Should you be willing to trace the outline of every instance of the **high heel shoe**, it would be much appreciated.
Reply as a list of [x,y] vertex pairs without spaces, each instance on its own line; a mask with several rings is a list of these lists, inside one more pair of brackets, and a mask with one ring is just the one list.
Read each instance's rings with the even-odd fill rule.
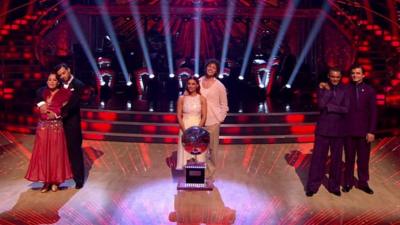
[[50,184],[45,183],[41,189],[40,190],[41,193],[45,193],[49,191],[50,187]]
[[51,189],[53,192],[59,191],[57,190],[59,189],[57,184],[52,184]]

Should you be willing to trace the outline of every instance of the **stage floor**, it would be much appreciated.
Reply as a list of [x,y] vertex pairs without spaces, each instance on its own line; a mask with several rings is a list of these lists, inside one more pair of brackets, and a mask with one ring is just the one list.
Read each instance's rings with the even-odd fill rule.
[[176,219],[182,224],[198,224],[202,222],[210,224],[229,224],[235,217],[234,224],[400,224],[400,137],[380,139],[374,143],[370,164],[371,178],[370,184],[376,193],[372,196],[356,189],[339,197],[330,194],[323,185],[317,194],[310,198],[305,196],[304,187],[308,170],[312,144],[225,145],[221,145],[218,153],[220,162],[215,181],[215,188],[212,192],[198,191],[176,191],[177,182],[182,174],[168,168],[164,160],[176,151],[176,144],[154,144],[96,141],[85,140],[83,145],[85,153],[88,176],[86,184],[81,190],[74,189],[72,180],[62,185],[66,188],[57,192],[41,193],[35,189],[40,188],[40,184],[27,181],[24,177],[28,164],[34,139],[33,135],[16,134],[0,131],[0,224],[136,224],[177,224],[170,221]]

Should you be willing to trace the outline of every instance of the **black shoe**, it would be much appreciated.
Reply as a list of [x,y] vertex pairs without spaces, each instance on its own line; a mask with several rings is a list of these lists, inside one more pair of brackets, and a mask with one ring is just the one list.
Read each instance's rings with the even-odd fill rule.
[[343,186],[342,191],[347,193],[348,192],[352,189],[352,187],[348,185],[344,185],[346,186]]
[[83,187],[83,183],[76,183],[75,188],[76,189],[81,189]]
[[340,190],[336,190],[338,191],[328,191],[331,193],[335,195],[336,196],[340,197],[341,195],[341,194]]
[[374,194],[374,192],[368,185],[366,186],[362,186],[358,187],[358,188],[368,194],[372,194],[370,195]]
[[306,191],[306,196],[311,197],[317,192],[314,191]]

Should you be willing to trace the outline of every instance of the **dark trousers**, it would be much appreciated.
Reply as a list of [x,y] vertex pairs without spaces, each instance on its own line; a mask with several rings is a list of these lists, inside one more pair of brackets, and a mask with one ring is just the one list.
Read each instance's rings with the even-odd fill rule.
[[325,167],[327,159],[329,148],[331,153],[331,163],[329,173],[329,178],[328,189],[331,191],[340,191],[341,171],[341,166],[342,156],[344,141],[342,137],[331,137],[316,135],[315,139],[314,148],[312,155],[310,167],[309,171],[309,175],[306,188],[308,192],[309,191],[317,192],[321,184],[325,174]]
[[74,179],[77,184],[83,184],[84,180],[84,173],[85,173],[84,169],[83,152],[81,147],[82,143],[82,134],[80,129],[80,125],[79,127],[71,126],[64,124],[64,128],[65,132],[69,158],[71,164],[71,168],[73,173]]
[[347,137],[345,141],[345,166],[344,185],[350,186],[354,186],[354,167],[356,156],[357,158],[358,186],[367,186],[369,178],[369,169],[370,149],[371,145],[367,142],[365,137]]

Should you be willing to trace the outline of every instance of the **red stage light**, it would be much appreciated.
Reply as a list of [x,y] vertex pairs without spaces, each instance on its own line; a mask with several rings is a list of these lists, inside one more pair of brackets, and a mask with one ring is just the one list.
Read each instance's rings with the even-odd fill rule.
[[0,30],[0,34],[3,35],[8,35],[9,33],[9,31],[7,30]]
[[98,134],[83,134],[84,139],[99,140],[104,140],[104,135]]
[[298,143],[310,143],[315,141],[315,137],[313,136],[309,137],[298,137],[297,140]]
[[12,88],[4,88],[4,94],[10,94],[14,93],[14,89]]
[[92,123],[91,122],[90,127],[93,129],[97,131],[103,132],[107,132],[111,131],[112,127],[112,125],[107,123]]
[[148,133],[152,133],[152,134],[156,133],[157,129],[157,127],[152,125],[145,125],[141,127],[144,132]]
[[383,34],[382,30],[375,30],[374,34],[375,32],[375,35],[380,36]]
[[232,144],[233,140],[231,139],[222,139],[222,143],[225,144]]
[[31,59],[33,57],[31,53],[27,52],[24,52],[23,54],[23,58],[26,59]]
[[173,123],[177,122],[177,120],[176,115],[163,115],[162,118],[163,118],[163,122]]
[[293,115],[289,115],[285,116],[285,118],[286,122],[291,123],[299,123],[304,122],[304,119],[306,117],[302,114],[291,114]]
[[359,49],[359,51],[367,52],[369,49],[369,47],[367,46],[361,46],[357,49]]
[[19,133],[23,133],[27,134],[31,133],[30,129],[26,128],[18,127],[10,125],[11,126],[6,126],[6,130]]
[[31,125],[36,124],[37,120],[36,122],[36,118],[35,120],[32,116],[29,116],[27,119],[28,124]]
[[164,143],[176,143],[175,139],[173,138],[164,138]]
[[369,30],[373,30],[374,29],[374,25],[370,24],[366,26],[366,29]]
[[18,30],[19,29],[19,25],[13,24],[12,26],[11,24],[11,29],[14,30]]
[[367,64],[363,65],[363,67],[365,71],[371,71],[372,69],[372,65],[370,64]]
[[313,125],[301,125],[297,126],[291,126],[290,129],[292,134],[313,134],[315,130],[315,126]]
[[90,111],[87,111],[89,112],[85,112],[87,113],[85,114],[88,119],[93,119],[94,117],[94,113]]
[[400,79],[392,79],[390,82],[393,87],[395,87],[400,84]]
[[398,41],[392,41],[392,46],[395,47],[399,47],[400,46],[400,42]]
[[240,134],[240,130],[242,130],[238,127],[226,127],[224,130],[225,133],[232,135],[237,134],[235,135]]
[[34,79],[41,79],[42,78],[42,74],[38,72],[37,72],[33,74]]
[[88,126],[88,123],[85,121],[81,121],[81,126],[82,130],[87,130]]
[[376,97],[377,100],[384,100],[385,99],[385,95],[383,94],[377,94]]
[[238,116],[237,119],[238,122],[243,123],[249,121],[249,117],[247,116]]
[[116,113],[108,112],[99,112],[98,115],[99,119],[103,120],[114,121],[117,119],[117,115]]
[[392,40],[392,36],[388,35],[385,35],[384,38],[385,41],[391,41]]

